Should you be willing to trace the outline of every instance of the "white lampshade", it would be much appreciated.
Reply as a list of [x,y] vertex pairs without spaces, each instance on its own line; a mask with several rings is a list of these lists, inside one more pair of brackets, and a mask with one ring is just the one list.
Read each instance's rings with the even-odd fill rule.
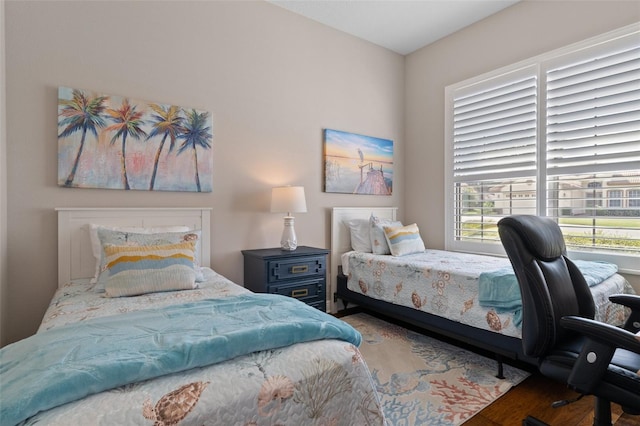
[[304,191],[304,187],[300,186],[287,186],[283,187],[276,187],[272,189],[271,212],[285,213],[288,215],[284,217],[284,228],[281,240],[281,249],[291,251],[297,249],[297,239],[294,227],[294,217],[291,216],[291,213],[302,213],[307,211]]
[[286,213],[290,216],[290,213],[302,213],[307,211],[305,198],[304,187],[300,186],[284,186],[282,187],[275,187],[272,189],[271,208],[271,212]]

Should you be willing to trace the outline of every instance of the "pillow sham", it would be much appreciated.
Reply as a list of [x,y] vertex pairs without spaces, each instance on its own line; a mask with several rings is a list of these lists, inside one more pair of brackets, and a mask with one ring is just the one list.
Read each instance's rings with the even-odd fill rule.
[[384,232],[390,251],[393,256],[401,256],[424,251],[425,247],[424,243],[420,235],[418,226],[415,223],[407,226],[384,226]]
[[398,221],[393,221],[380,218],[372,214],[369,219],[370,227],[370,237],[372,249],[372,253],[382,255],[386,255],[391,254],[391,252],[385,237],[383,226],[402,226],[402,223]]
[[106,266],[108,277],[105,284],[105,297],[113,297],[132,296],[150,293],[159,292],[191,289],[196,288],[194,264],[195,254],[195,241],[188,241],[175,244],[144,246],[116,245],[108,244],[104,247]]
[[369,223],[369,219],[354,219],[347,222],[347,224],[350,230],[351,246],[353,250],[361,252],[370,253],[372,252],[371,240],[370,236]]
[[96,266],[94,275],[90,282],[91,284],[95,284],[98,278],[100,272],[102,247],[98,235],[98,228],[123,231],[125,232],[146,233],[178,232],[190,231],[188,226],[172,226],[150,227],[151,228],[129,226],[125,227],[116,227],[93,224],[88,224],[90,240],[93,255],[95,259]]
[[[201,231],[197,230],[182,232],[169,232],[146,234],[107,229],[108,228],[98,228],[98,236],[101,243],[101,251],[100,272],[94,290],[103,292],[108,274],[105,270],[106,266],[106,262],[104,248],[108,245],[150,246],[169,244],[174,244],[189,241],[194,241],[195,245],[195,253],[201,253],[199,248],[201,236]],[[196,274],[196,282],[202,282],[204,278],[197,261],[197,256],[194,256],[194,270]]]

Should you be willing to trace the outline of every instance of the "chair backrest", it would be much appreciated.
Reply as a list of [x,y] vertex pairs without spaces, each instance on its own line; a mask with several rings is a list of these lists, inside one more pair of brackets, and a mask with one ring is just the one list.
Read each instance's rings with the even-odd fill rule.
[[514,269],[521,292],[523,305],[522,337],[524,354],[534,357],[543,357],[560,342],[572,338],[572,333],[562,328],[558,322],[562,316],[575,315],[593,319],[595,312],[595,305],[587,283],[579,270],[566,256],[566,247],[559,225],[551,219],[530,215],[516,215],[503,218],[498,223],[498,230],[502,243]]

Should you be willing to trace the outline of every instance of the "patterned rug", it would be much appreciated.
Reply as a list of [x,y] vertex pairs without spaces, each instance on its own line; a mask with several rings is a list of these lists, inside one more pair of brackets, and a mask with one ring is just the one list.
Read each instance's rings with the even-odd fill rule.
[[380,395],[388,425],[460,425],[527,377],[529,373],[504,364],[504,379],[496,379],[497,367],[496,361],[387,322],[363,313],[359,313],[341,318],[361,332],[363,339],[360,351],[370,369]]

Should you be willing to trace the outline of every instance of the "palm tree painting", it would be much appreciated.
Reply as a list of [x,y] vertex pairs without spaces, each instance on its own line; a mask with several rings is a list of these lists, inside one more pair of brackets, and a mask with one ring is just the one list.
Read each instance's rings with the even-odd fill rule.
[[153,124],[153,128],[147,137],[147,140],[157,136],[162,135],[162,139],[155,156],[152,175],[150,181],[149,190],[154,190],[155,181],[159,162],[167,137],[169,137],[170,143],[168,150],[168,155],[173,151],[178,134],[180,134],[182,129],[182,123],[185,118],[180,115],[181,109],[176,106],[165,107],[155,104],[148,105],[154,112],[151,118]]
[[[84,90],[60,87],[58,91],[58,184],[65,187],[173,191],[211,192],[213,162],[212,149],[213,127],[210,113],[192,108],[135,100],[131,98],[100,94]],[[182,142],[178,148],[178,141]]]
[[136,106],[131,106],[128,99],[124,99],[119,109],[108,109],[109,118],[115,123],[104,130],[109,131],[116,131],[110,142],[113,145],[118,138],[122,137],[121,158],[120,157],[124,189],[128,190],[131,189],[127,175],[126,164],[126,142],[127,136],[138,139],[143,136],[147,136],[141,127],[145,123],[142,119],[143,113],[136,110]]
[[183,133],[177,137],[185,140],[179,149],[178,154],[185,152],[190,148],[193,155],[195,171],[195,180],[197,192],[202,192],[198,169],[197,146],[207,150],[211,147],[210,143],[211,135],[211,128],[207,126],[208,118],[208,113],[204,112],[200,113],[195,110],[191,110],[187,115],[187,119]]
[[61,99],[59,103],[61,108],[60,112],[59,127],[64,127],[64,130],[60,133],[59,138],[66,138],[78,131],[82,131],[79,147],[73,165],[69,174],[63,186],[72,186],[84,148],[87,130],[89,130],[97,139],[97,128],[104,127],[106,123],[102,115],[105,108],[104,102],[109,98],[102,96],[96,96],[89,99],[82,91],[76,90],[72,90],[72,99]]

